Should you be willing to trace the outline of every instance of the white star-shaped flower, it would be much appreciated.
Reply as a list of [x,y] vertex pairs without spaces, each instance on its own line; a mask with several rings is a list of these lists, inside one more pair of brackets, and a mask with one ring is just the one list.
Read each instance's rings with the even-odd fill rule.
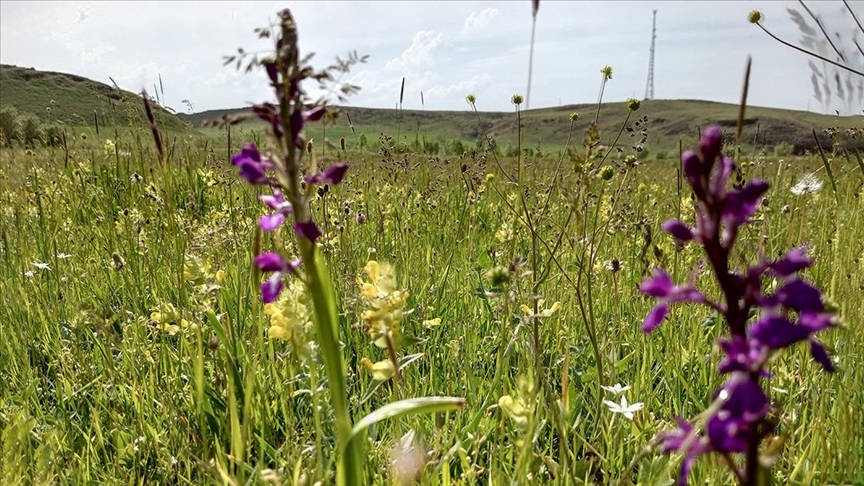
[[42,270],[51,270],[49,264],[47,263],[40,262],[36,262],[32,264],[35,267]]
[[623,415],[633,421],[634,413],[642,409],[644,404],[640,402],[638,403],[628,404],[626,397],[622,395],[620,404],[611,401],[605,400],[603,402],[609,409],[613,413],[618,413]]
[[616,385],[606,386],[601,386],[602,389],[612,393],[615,397],[625,391],[629,390],[632,387],[623,385],[619,383],[614,384]]

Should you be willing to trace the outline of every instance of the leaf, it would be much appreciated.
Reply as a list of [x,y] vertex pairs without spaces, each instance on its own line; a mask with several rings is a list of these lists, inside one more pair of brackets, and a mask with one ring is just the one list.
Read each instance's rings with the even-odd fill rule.
[[349,440],[354,438],[363,432],[372,425],[387,419],[400,417],[405,415],[437,413],[464,408],[465,403],[465,399],[457,397],[422,397],[402,400],[385,405],[365,416],[354,425]]

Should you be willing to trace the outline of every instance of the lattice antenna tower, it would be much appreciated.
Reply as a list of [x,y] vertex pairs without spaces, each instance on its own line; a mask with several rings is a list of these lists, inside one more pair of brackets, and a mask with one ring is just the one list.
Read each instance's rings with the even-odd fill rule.
[[652,100],[654,97],[654,63],[655,51],[656,29],[656,20],[657,10],[653,9],[652,33],[649,60],[648,73],[646,85],[645,100]]

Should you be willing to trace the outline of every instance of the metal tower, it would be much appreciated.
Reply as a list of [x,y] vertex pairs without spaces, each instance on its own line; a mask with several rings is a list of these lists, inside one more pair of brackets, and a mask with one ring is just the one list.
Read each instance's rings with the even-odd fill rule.
[[652,100],[654,97],[654,61],[655,51],[656,29],[656,20],[657,10],[654,8],[653,13],[652,32],[648,72],[646,87],[645,100]]

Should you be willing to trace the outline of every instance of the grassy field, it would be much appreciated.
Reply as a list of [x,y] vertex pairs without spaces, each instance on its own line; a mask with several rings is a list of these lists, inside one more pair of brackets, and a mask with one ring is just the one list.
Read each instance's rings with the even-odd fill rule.
[[[722,330],[714,315],[697,306],[675,308],[668,323],[649,337],[639,327],[653,303],[638,292],[638,285],[655,266],[669,268],[675,281],[685,280],[699,257],[692,247],[680,250],[658,225],[677,214],[692,220],[692,202],[677,175],[678,161],[648,158],[634,168],[620,161],[631,149],[609,158],[609,180],[581,176],[581,161],[536,154],[524,163],[525,207],[507,177],[518,163],[484,154],[445,158],[380,151],[375,135],[366,152],[326,150],[319,164],[335,159],[349,161],[348,179],[313,202],[315,217],[324,230],[320,245],[335,283],[351,413],[357,418],[398,397],[465,396],[464,410],[381,422],[370,428],[366,442],[368,484],[401,484],[416,477],[424,484],[613,484],[673,484],[682,458],[644,452],[654,434],[704,409],[720,382],[713,343]],[[3,484],[331,484],[334,459],[333,418],[314,330],[302,322],[288,342],[267,337],[274,309],[262,306],[251,258],[262,249],[290,243],[289,231],[255,237],[256,219],[265,213],[252,188],[240,182],[226,158],[253,134],[237,130],[228,148],[224,139],[176,138],[166,165],[159,165],[151,141],[137,131],[110,135],[118,150],[103,150],[104,137],[92,136],[66,156],[60,149],[0,149],[0,426],[2,433],[0,480]],[[767,202],[743,237],[742,246],[774,256],[806,243],[817,262],[806,274],[838,306],[844,325],[822,336],[840,371],[826,375],[801,345],[772,362],[768,389],[783,411],[777,433],[786,443],[773,474],[778,484],[864,484],[864,335],[861,297],[864,286],[864,228],[857,222],[864,207],[864,170],[854,158],[833,158],[834,192],[821,158],[771,157],[745,150],[739,158],[743,178],[764,177],[772,183]],[[400,356],[402,380],[377,381],[365,364],[388,358],[362,329],[359,279],[370,259],[394,265],[398,287],[409,291]],[[729,484],[732,479],[715,458],[698,460],[691,484]],[[420,124],[419,135],[463,136],[470,122],[445,128],[430,119]],[[804,174],[814,172],[825,184],[816,194],[795,195],[789,190]],[[600,403],[623,398],[644,405],[630,421]],[[569,130],[565,116],[549,129],[541,117],[525,124],[550,133]],[[604,117],[614,138],[623,111],[610,106]],[[532,248],[523,215],[531,214],[542,249]],[[500,266],[510,282],[496,289],[487,274]],[[402,132],[412,138],[414,112],[405,112]],[[543,315],[535,332],[531,308],[536,300]],[[600,387],[618,383],[631,387],[618,395]],[[699,274],[698,283],[711,290],[711,275]],[[694,107],[695,124],[710,121]],[[573,133],[581,154],[582,129]],[[531,391],[539,376],[544,393]]]

